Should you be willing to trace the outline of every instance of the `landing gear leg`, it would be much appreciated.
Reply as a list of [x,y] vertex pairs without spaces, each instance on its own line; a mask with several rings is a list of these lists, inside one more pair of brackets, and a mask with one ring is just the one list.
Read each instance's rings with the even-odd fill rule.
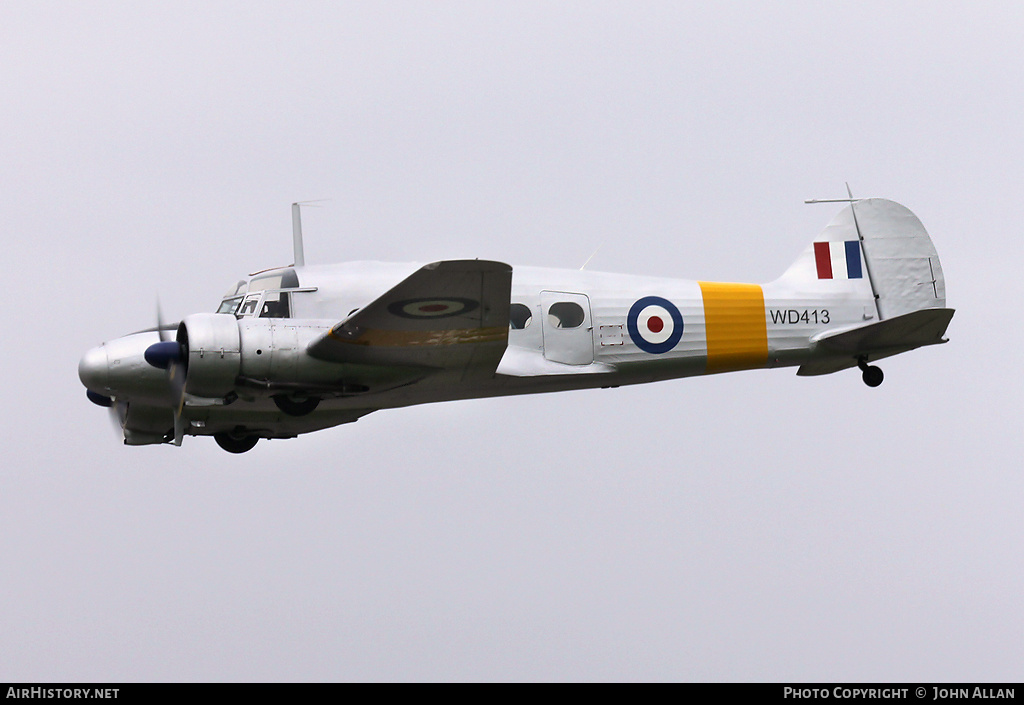
[[882,370],[876,366],[868,366],[865,356],[858,358],[858,366],[862,371],[862,378],[865,384],[870,387],[877,387],[883,382],[884,374]]

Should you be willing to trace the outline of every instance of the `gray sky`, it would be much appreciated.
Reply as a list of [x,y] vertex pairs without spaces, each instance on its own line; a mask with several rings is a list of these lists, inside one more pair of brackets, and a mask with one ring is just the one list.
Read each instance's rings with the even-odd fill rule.
[[[1018,207],[1024,174],[1023,8],[1017,3],[972,4],[957,12],[928,3],[226,3],[4,3],[0,7],[0,222],[11,287],[3,310],[5,391],[0,502],[0,680],[345,680],[352,679],[1021,680],[1024,676],[1020,413],[1022,326],[1013,310],[1023,249]],[[229,284],[249,271],[291,262],[289,203],[304,199],[334,199],[304,214],[307,262],[487,257],[518,264],[577,268],[602,244],[589,269],[708,279],[766,281],[776,278],[839,209],[801,200],[842,195],[847,180],[857,195],[891,197],[918,213],[941,254],[953,318],[949,344],[886,360],[884,386],[868,390],[855,371],[805,380],[786,370],[748,372],[628,388],[454,403],[380,412],[353,424],[229,456],[207,439],[187,439],[183,447],[124,448],[77,380],[77,360],[90,346],[152,324],[157,295],[168,318],[213,308]]]

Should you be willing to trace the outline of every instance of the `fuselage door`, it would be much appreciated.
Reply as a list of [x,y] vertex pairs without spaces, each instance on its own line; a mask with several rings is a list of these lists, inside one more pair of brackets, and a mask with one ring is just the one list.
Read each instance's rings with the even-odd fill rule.
[[551,361],[574,365],[584,365],[592,363],[594,359],[593,327],[588,296],[581,294],[544,291],[541,293],[544,348],[544,356]]

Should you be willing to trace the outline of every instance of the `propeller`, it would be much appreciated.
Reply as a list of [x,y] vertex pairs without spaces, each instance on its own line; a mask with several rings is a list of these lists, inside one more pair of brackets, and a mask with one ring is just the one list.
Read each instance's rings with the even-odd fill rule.
[[168,328],[164,326],[161,308],[158,300],[157,305],[157,329],[161,341],[148,346],[143,355],[147,363],[154,367],[167,370],[174,415],[174,445],[181,446],[186,426],[186,422],[182,415],[184,404],[188,352],[185,344],[177,340],[171,340]]
[[124,401],[119,401],[113,397],[109,397],[87,389],[87,398],[95,404],[108,409],[111,422],[119,436],[124,437],[124,427],[127,417],[128,407],[128,403]]
[[125,438],[124,427],[127,419],[128,407],[128,402],[113,400],[109,407],[109,418],[119,436],[123,439]]
[[157,331],[161,342],[155,343],[147,348],[144,353],[144,358],[151,366],[161,369],[170,369],[173,364],[183,362],[185,354],[183,347],[177,340],[171,339],[168,327],[163,324],[161,307],[158,300],[157,307],[157,326],[142,332]]

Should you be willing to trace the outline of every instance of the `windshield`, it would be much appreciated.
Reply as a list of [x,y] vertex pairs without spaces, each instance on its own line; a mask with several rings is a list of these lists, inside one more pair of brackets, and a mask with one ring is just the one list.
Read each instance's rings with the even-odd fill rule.
[[225,298],[221,303],[217,311],[219,313],[234,314],[238,307],[241,297]]
[[258,293],[247,296],[241,307],[236,314],[238,317],[251,316],[255,315],[258,306],[262,297],[260,293]]
[[246,291],[247,285],[247,280],[240,280],[230,287],[224,295],[216,313],[222,313],[235,314],[242,297]]
[[237,317],[286,318],[290,317],[290,297],[289,290],[298,289],[298,279],[294,269],[286,268],[255,276],[251,281],[240,280],[226,292],[217,310],[218,314],[233,314]]

